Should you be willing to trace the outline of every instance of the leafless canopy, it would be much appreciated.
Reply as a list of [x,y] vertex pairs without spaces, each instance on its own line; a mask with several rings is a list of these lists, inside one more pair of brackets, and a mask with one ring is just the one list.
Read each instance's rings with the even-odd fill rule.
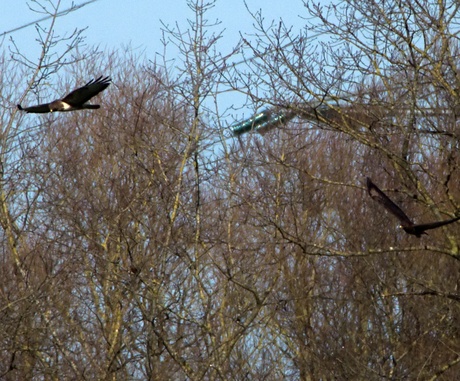
[[[460,209],[460,148],[459,3],[451,1],[379,1],[305,2],[305,29],[299,32],[278,22],[270,24],[262,13],[253,13],[255,30],[245,31],[233,50],[219,53],[225,26],[209,21],[215,2],[183,1],[195,14],[186,26],[165,27],[165,59],[151,60],[155,53],[136,54],[131,47],[113,53],[83,46],[84,29],[64,38],[54,35],[54,23],[60,22],[60,1],[38,0],[29,3],[52,17],[38,24],[36,38],[42,51],[39,60],[26,54],[18,41],[5,42],[0,60],[1,127],[0,148],[0,380],[456,380],[460,371],[460,227],[456,222],[418,238],[395,229],[394,213],[409,230],[415,227],[405,213],[418,221],[441,221]],[[42,104],[54,99],[55,94],[103,74],[110,75],[114,85],[99,95],[103,106],[96,112],[77,112],[24,116],[16,104]],[[234,136],[229,127],[258,115],[263,110],[271,110],[252,122],[273,124]],[[74,96],[83,104],[109,84],[108,78],[99,78]],[[386,194],[370,182],[370,192],[385,208],[372,201],[363,178],[372,177]]]

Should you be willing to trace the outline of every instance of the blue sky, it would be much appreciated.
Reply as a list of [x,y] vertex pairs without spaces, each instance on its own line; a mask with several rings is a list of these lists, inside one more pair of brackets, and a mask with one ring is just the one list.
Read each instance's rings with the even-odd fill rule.
[[[56,24],[56,30],[62,33],[70,33],[76,28],[89,27],[85,33],[88,45],[96,45],[103,49],[112,49],[130,44],[134,48],[144,49],[148,58],[153,58],[155,53],[163,51],[161,40],[162,21],[166,24],[172,26],[177,22],[184,30],[187,26],[187,19],[195,17],[185,0],[97,0],[74,12],[59,19]],[[222,29],[226,29],[221,45],[222,52],[225,53],[225,47],[229,50],[238,40],[240,31],[249,34],[254,33],[253,20],[247,11],[244,0],[217,0],[215,8],[208,14],[209,21],[220,20]],[[260,0],[246,0],[247,7],[254,12],[261,10],[267,22],[273,20],[277,22],[281,19],[288,25],[292,25],[295,30],[301,30],[306,23],[300,16],[306,16],[306,11],[301,0],[274,1]],[[39,8],[30,1],[10,0],[2,0],[0,20],[0,34],[39,19],[44,16],[29,10],[28,5]],[[33,51],[36,44],[36,33],[34,25],[11,33],[7,37],[13,37],[20,47]],[[60,10],[68,8],[72,5],[72,0],[61,0]],[[84,3],[89,0],[73,0],[76,5]],[[49,25],[49,21],[44,21],[43,25]],[[50,0],[55,4],[58,0]],[[40,0],[43,4],[46,0]]]

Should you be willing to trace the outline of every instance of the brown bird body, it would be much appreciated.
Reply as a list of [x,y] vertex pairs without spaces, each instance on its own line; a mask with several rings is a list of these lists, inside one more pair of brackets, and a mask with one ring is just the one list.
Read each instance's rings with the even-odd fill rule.
[[370,178],[367,178],[367,187],[369,195],[376,201],[383,205],[387,210],[398,218],[401,222],[401,226],[406,233],[414,235],[420,238],[424,234],[428,234],[424,231],[437,228],[454,222],[460,220],[460,216],[451,219],[429,223],[423,224],[414,224],[408,216],[382,191],[372,182]]
[[59,111],[64,112],[85,109],[99,109],[101,105],[85,103],[98,94],[109,86],[111,81],[110,77],[104,77],[100,76],[99,78],[92,80],[82,87],[76,89],[61,99],[56,100],[50,103],[42,104],[23,108],[19,103],[17,106],[19,110],[29,113],[46,113]]

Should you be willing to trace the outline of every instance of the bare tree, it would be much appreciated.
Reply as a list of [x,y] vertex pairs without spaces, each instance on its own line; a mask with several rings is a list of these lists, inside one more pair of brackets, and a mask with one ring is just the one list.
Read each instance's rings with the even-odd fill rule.
[[[34,93],[39,97],[43,94],[41,90],[43,82],[60,69],[77,61],[66,58],[82,42],[82,30],[77,30],[65,37],[55,36],[53,28],[60,11],[60,2],[33,2],[31,9],[46,15],[50,22],[46,28],[41,23],[36,27],[41,53],[39,59],[33,61],[19,50],[12,38],[10,41],[8,54],[5,48],[2,53],[1,105],[2,121],[2,132],[0,142],[1,187],[0,192],[0,218],[2,246],[2,334],[2,364],[0,374],[7,379],[31,379],[39,374],[55,377],[59,374],[53,366],[53,359],[61,353],[65,358],[64,344],[58,334],[60,327],[55,323],[59,318],[52,314],[49,305],[50,300],[59,296],[52,265],[53,258],[47,250],[48,242],[39,240],[35,228],[44,217],[37,207],[43,192],[32,176],[43,138],[39,131],[47,124],[35,121],[26,126],[17,111],[16,105],[28,95]],[[75,366],[74,360],[67,356],[70,366]],[[23,81],[24,77],[30,79],[26,86]]]
[[[457,326],[451,322],[458,320],[458,224],[431,232],[428,237],[418,240],[396,230],[396,220],[372,203],[363,190],[365,176],[376,178],[420,221],[452,217],[458,214],[460,195],[455,185],[459,179],[458,135],[456,94],[457,82],[458,33],[455,27],[458,17],[458,5],[445,3],[436,5],[417,2],[346,2],[325,7],[306,2],[312,20],[306,35],[295,36],[284,26],[265,26],[262,14],[255,14],[260,36],[255,42],[246,40],[247,49],[259,59],[250,62],[245,72],[235,72],[230,85],[245,85],[244,89],[257,102],[296,111],[298,117],[282,129],[270,130],[263,139],[248,135],[246,148],[239,151],[249,163],[259,163],[248,176],[257,179],[257,184],[240,195],[251,204],[261,226],[274,228],[283,247],[281,259],[292,272],[295,286],[282,299],[284,307],[278,319],[292,364],[302,379],[353,378],[398,379],[417,374],[427,379],[454,377],[459,358],[447,348],[457,348]],[[299,261],[298,255],[322,257],[317,261]],[[300,275],[294,272],[299,263],[309,263]],[[317,44],[310,36],[317,38],[320,33],[323,39]],[[435,348],[436,356],[422,348]]]

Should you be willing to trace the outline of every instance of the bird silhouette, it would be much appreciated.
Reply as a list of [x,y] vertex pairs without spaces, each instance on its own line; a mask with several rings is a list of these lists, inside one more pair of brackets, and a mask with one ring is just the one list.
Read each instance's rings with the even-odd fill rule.
[[402,229],[407,233],[414,235],[419,238],[424,234],[426,234],[426,230],[434,229],[454,222],[460,220],[460,216],[451,219],[429,223],[423,224],[414,224],[408,216],[382,191],[367,177],[367,187],[369,195],[376,201],[383,205],[386,209],[400,220]]
[[84,109],[99,109],[101,105],[85,103],[98,94],[109,86],[111,80],[108,76],[103,78],[102,76],[89,82],[83,86],[74,90],[64,97],[64,98],[56,100],[50,103],[42,104],[23,108],[19,103],[17,106],[19,110],[29,113],[46,113],[58,111],[72,111]]

